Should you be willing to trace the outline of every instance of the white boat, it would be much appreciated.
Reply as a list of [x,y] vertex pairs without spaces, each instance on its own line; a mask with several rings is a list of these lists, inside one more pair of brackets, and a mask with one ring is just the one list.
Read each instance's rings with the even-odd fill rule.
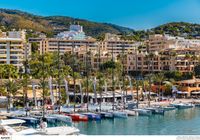
[[71,117],[59,114],[51,114],[47,116],[49,117],[53,117],[60,121],[67,123],[72,124],[72,118]]
[[171,105],[179,109],[182,109],[193,108],[195,105],[187,103],[175,103],[171,104]]
[[1,128],[0,127],[2,134],[0,134],[1,135],[37,135],[39,134],[38,131],[32,128],[28,128],[28,127],[21,125],[24,124],[26,121],[18,119],[9,119],[5,120],[0,120],[0,124]]
[[39,129],[38,131],[40,131],[40,134],[43,135],[79,135],[80,130],[74,127],[66,126],[57,126],[59,127],[54,127],[44,128],[43,130]]
[[152,111],[144,109],[132,109],[137,112],[138,112],[138,115],[145,116],[151,116],[152,115]]
[[175,110],[176,108],[172,106],[167,106],[162,108],[166,111],[168,111]]
[[126,118],[124,119],[128,118],[128,114],[126,112],[122,111],[114,111],[113,113],[114,117],[119,118]]
[[155,114],[164,115],[164,111],[165,113],[164,109],[157,107],[149,107],[144,109],[149,110],[153,113],[151,114]]
[[102,112],[98,113],[101,115],[101,118],[114,118],[114,116],[112,112]]
[[125,111],[128,115],[129,116],[137,116],[138,114],[138,112],[131,110],[124,110],[124,113]]

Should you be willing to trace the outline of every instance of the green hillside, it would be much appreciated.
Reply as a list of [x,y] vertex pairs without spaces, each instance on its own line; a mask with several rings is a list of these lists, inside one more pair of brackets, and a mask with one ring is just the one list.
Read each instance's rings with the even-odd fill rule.
[[122,34],[122,38],[127,39],[142,40],[148,38],[148,35],[151,34],[157,33],[174,35],[175,36],[182,36],[188,38],[195,38],[195,37],[200,35],[200,24],[196,24],[181,22],[175,22],[169,23],[144,31],[145,30],[138,31],[128,28],[112,24],[106,23],[99,23],[86,20],[82,19],[80,19],[64,16],[49,16],[47,17],[35,15],[28,13],[16,10],[2,9],[0,9],[0,29],[4,31],[14,29],[27,29],[28,33],[31,34],[37,31],[45,33],[49,36],[53,36],[59,32],[68,30],[71,23],[77,23],[83,26],[85,31],[87,35],[98,38],[99,37],[103,38],[101,37],[106,33]]

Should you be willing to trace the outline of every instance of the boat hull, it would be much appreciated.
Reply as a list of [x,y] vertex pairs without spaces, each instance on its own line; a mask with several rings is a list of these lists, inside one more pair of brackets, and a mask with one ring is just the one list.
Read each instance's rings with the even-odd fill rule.
[[84,116],[85,114],[88,118],[88,120],[95,120],[97,121],[101,120],[101,116],[97,114],[89,113],[83,113]]
[[114,117],[117,118],[122,118],[127,119],[128,118],[128,114],[125,112],[120,112],[116,111],[118,112],[113,112]]
[[144,109],[135,109],[134,111],[138,112],[138,115],[141,116],[151,116],[152,115],[152,111]]
[[114,117],[113,113],[107,112],[102,112],[100,113],[101,117],[102,118],[106,118],[113,119]]
[[78,114],[69,114],[67,115],[71,117],[73,121],[88,121],[88,117],[86,115]]

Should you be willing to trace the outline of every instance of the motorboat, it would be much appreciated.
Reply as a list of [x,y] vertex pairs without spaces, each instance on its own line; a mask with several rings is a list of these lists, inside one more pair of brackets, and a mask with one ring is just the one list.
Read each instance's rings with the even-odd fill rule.
[[79,135],[80,130],[74,127],[68,126],[58,126],[56,127],[49,127],[42,129],[38,129],[40,130],[40,134],[43,135]]
[[149,107],[144,109],[149,110],[153,113],[152,114],[164,115],[164,111],[165,113],[164,109],[157,107]]
[[97,120],[95,121],[101,120],[101,116],[98,114],[87,112],[89,113],[84,113],[82,114],[87,116],[89,120]]
[[177,108],[173,106],[166,106],[162,108],[166,111],[176,110],[175,109]]
[[5,120],[0,120],[0,135],[38,135],[39,133],[36,129],[30,128],[26,126],[22,125],[26,123],[26,121],[19,119],[7,119]]
[[98,113],[101,115],[101,118],[108,118],[113,119],[114,117],[113,113],[111,112],[102,112]]
[[123,118],[127,119],[128,118],[128,114],[126,112],[122,111],[113,111],[113,113],[114,117],[119,118]]
[[24,125],[29,126],[27,127],[37,128],[39,124],[40,120],[36,118],[27,116],[28,117],[15,117],[16,119],[20,119],[25,121]]
[[88,121],[88,116],[86,115],[75,113],[71,113],[73,114],[64,114],[71,117],[73,121]]
[[141,116],[151,116],[152,115],[152,111],[151,110],[143,109],[134,109],[132,110],[138,112],[138,115]]
[[124,110],[124,113],[125,111],[128,115],[129,116],[137,116],[139,114],[135,111],[131,110]]
[[45,117],[51,117],[56,118],[58,124],[58,122],[61,122],[66,123],[66,124],[71,126],[72,124],[72,118],[70,116],[66,116],[61,114],[50,114]]
[[193,108],[195,105],[187,103],[175,103],[171,104],[171,105],[179,109],[182,109]]

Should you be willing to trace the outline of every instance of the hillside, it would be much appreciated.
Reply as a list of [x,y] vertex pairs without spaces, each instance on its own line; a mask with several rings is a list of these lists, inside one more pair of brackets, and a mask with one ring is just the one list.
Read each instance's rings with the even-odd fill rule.
[[64,16],[50,16],[46,17],[35,15],[28,13],[16,10],[2,9],[0,9],[0,29],[4,31],[6,30],[17,29],[27,29],[29,35],[37,31],[45,33],[49,36],[53,36],[59,32],[68,30],[71,23],[78,23],[84,27],[84,31],[85,31],[87,35],[98,38],[103,36],[106,33],[123,34],[122,38],[127,39],[142,40],[148,38],[149,33],[150,34],[159,33],[164,34],[162,33],[169,34],[175,36],[182,36],[188,38],[195,38],[195,37],[200,35],[200,24],[196,24],[181,22],[175,22],[169,23],[144,31],[145,30],[138,31],[128,28],[108,23],[99,23],[86,20],[82,19],[80,19]]
[[[52,16],[46,17],[38,16],[24,12],[23,12],[16,10],[0,9],[0,26],[5,26],[5,30],[9,30],[13,28],[18,29],[31,29],[35,31],[38,31],[46,33],[50,35],[56,34],[57,33],[61,31],[65,31],[68,30],[70,23],[78,23],[84,27],[84,32],[85,30],[86,34],[94,37],[97,37],[104,34],[105,33],[109,32],[110,33],[119,34],[123,33],[128,34],[132,32],[132,29],[127,28],[111,24],[94,22],[81,19],[74,18],[62,16]],[[2,31],[4,29],[1,27]]]

